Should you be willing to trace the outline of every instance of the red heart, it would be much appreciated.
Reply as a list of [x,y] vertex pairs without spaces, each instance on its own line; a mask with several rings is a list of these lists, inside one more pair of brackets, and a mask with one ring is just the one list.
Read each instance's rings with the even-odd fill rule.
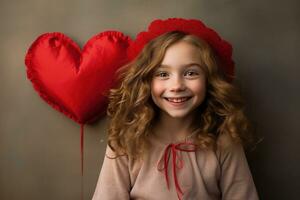
[[76,43],[62,33],[47,33],[39,36],[29,49],[26,55],[25,62],[27,69],[27,75],[34,87],[42,98],[53,107],[57,110],[63,113],[72,119],[81,124],[92,122],[104,113],[107,105],[107,94],[109,90],[115,84],[115,73],[120,67],[128,62],[126,51],[132,40],[127,36],[120,32],[114,31],[106,31],[95,36],[89,40],[81,51]]

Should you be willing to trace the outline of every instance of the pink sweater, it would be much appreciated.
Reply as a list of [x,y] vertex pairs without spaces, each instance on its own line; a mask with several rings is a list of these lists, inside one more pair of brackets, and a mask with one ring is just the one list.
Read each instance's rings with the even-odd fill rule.
[[[106,156],[114,157],[114,152],[107,146],[106,153],[94,195],[92,200],[175,200],[179,199],[190,200],[257,200],[258,196],[242,145],[233,142],[231,138],[227,135],[223,135],[218,138],[218,148],[216,152],[212,151],[207,151],[199,150],[189,152],[178,149],[194,150],[191,145],[174,145],[165,144],[154,138],[151,139],[152,148],[151,153],[142,162],[134,162],[127,156],[122,156],[115,159],[111,159]],[[192,142],[191,138],[188,142]]]

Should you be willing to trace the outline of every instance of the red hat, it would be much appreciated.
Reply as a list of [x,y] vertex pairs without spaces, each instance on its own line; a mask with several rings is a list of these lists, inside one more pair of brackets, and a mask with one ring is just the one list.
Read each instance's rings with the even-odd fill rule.
[[135,40],[129,48],[128,53],[129,59],[132,60],[140,53],[145,45],[151,40],[165,33],[173,31],[181,31],[187,34],[194,35],[204,40],[211,46],[215,53],[218,57],[221,63],[220,68],[225,73],[227,78],[232,82],[234,75],[234,62],[232,59],[232,47],[230,43],[224,40],[219,36],[217,32],[212,29],[208,27],[202,22],[200,20],[194,19],[172,18],[168,18],[170,19],[162,20],[158,19],[151,22],[149,26],[147,31],[140,32],[137,36]]

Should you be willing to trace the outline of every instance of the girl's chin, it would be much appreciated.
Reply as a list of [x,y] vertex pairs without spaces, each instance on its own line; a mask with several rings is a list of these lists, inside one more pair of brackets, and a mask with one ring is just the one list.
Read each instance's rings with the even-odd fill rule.
[[190,117],[190,113],[184,112],[166,112],[164,113],[168,115],[166,116],[174,119],[183,119],[188,118]]

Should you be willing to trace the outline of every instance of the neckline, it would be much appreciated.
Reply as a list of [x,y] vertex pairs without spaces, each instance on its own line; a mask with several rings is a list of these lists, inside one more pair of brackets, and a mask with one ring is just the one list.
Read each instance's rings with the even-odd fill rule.
[[164,141],[159,138],[158,135],[157,135],[152,132],[152,137],[156,142],[157,143],[161,146],[166,146],[170,144],[176,144],[184,142],[192,142],[194,141],[194,137],[196,134],[198,130],[196,130],[194,131],[188,135],[183,139],[179,140],[168,141]]

